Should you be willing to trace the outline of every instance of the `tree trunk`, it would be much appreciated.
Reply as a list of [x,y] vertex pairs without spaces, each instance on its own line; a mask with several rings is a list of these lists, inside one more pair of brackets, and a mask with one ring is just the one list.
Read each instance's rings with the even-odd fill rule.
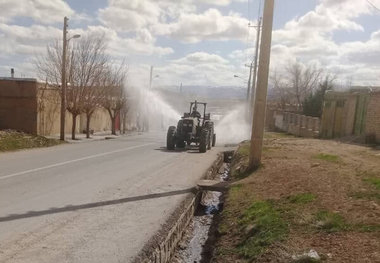
[[116,127],[115,129],[116,121],[116,114],[113,114],[113,110],[109,108],[107,108],[107,110],[109,114],[111,121],[111,134],[116,135]]
[[123,113],[122,122],[123,129],[122,127],[122,133],[125,134],[126,132],[126,125],[127,113],[124,109]]
[[76,122],[77,114],[72,114],[72,122],[73,120],[72,127],[72,140],[75,140],[76,139],[75,134],[76,136]]
[[87,113],[86,116],[86,138],[90,138],[90,123],[92,115],[92,113]]
[[112,118],[111,116],[111,126],[112,124],[111,131],[112,135],[116,135],[116,126],[115,128],[116,124],[116,116],[115,114]]

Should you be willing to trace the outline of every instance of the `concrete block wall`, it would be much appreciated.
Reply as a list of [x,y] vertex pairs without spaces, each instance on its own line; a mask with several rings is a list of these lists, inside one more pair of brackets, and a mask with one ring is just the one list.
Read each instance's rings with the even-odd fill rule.
[[369,100],[367,108],[367,111],[365,123],[365,131],[366,141],[369,143],[380,143],[380,92],[375,92],[377,93],[372,93]]
[[320,119],[318,118],[303,115],[289,112],[277,111],[274,113],[275,123],[275,129],[297,136],[310,138],[314,138],[319,137],[320,123]]

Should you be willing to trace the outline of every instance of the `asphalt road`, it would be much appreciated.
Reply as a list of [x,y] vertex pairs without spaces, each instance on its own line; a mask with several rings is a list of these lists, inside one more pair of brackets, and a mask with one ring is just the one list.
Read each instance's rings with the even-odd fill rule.
[[143,135],[128,136],[110,140],[64,145],[55,147],[0,154],[0,262],[92,262],[129,262],[150,238],[165,222],[169,216],[185,197],[189,188],[193,187],[202,174],[213,162],[221,148],[215,148],[202,155],[195,151],[167,152],[165,148],[165,133],[150,133]]

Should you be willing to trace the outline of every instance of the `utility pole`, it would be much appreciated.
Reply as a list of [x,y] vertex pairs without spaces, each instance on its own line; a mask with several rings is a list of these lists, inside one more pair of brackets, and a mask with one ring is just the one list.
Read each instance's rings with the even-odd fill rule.
[[63,35],[63,40],[62,61],[62,71],[61,78],[62,76],[61,85],[61,90],[62,88],[61,95],[61,103],[60,122],[60,140],[64,141],[65,139],[65,123],[66,103],[66,51],[67,39],[66,41],[67,35],[67,30],[68,18],[64,16]]
[[149,90],[153,89],[152,88],[153,74],[153,66],[151,66],[150,71],[150,77]]
[[245,65],[248,66],[249,66],[250,70],[248,82],[247,90],[246,101],[247,99],[247,104],[249,104],[249,100],[250,90],[251,84],[252,74],[253,60],[250,65]]
[[257,73],[257,68],[259,51],[260,41],[261,26],[262,18],[260,17],[258,21],[257,31],[256,40],[256,45],[254,62],[253,79],[252,83],[251,96],[251,111],[255,110],[254,109],[254,103],[256,87]]
[[250,152],[249,161],[249,169],[253,169],[259,167],[261,160],[263,138],[265,122],[266,106],[268,83],[270,59],[272,32],[273,22],[274,0],[265,0],[263,20],[262,39],[260,47],[260,53],[256,93],[254,106],[252,127]]

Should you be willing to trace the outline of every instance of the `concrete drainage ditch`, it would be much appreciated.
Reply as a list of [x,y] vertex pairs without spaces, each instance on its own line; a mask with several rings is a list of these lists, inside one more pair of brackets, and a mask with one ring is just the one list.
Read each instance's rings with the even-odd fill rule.
[[[222,209],[223,203],[223,193],[211,191],[203,191],[196,189],[191,198],[188,198],[181,210],[179,217],[171,224],[170,228],[160,240],[154,240],[144,248],[141,254],[133,262],[154,263],[166,263],[170,262],[174,263],[191,262],[209,262],[213,249],[212,245],[216,230],[215,215],[219,213]],[[230,163],[234,151],[227,151],[220,154],[213,164],[204,175],[204,179],[208,179],[224,181],[228,180],[230,169]]]
[[[174,263],[180,263],[209,262],[212,256],[216,227],[215,216],[223,209],[223,193],[214,191],[202,191],[202,196],[195,212],[193,219],[185,232],[182,240],[177,247],[171,262]],[[221,168],[220,173],[217,175],[222,182],[228,180],[230,169],[229,164],[224,163]]]

